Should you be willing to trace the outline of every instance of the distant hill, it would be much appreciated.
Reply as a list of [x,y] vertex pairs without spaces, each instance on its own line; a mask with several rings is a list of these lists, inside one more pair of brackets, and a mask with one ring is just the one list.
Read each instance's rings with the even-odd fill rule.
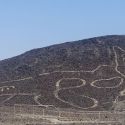
[[[63,43],[64,44],[55,45],[43,48],[35,49],[27,52],[23,54],[6,60],[0,61],[0,105],[26,104],[40,105],[44,107],[68,108],[72,108],[84,110],[123,110],[125,107],[123,106],[125,101],[125,39],[125,35],[112,35],[110,36],[105,36],[76,41]],[[121,106],[117,105],[123,105]]]

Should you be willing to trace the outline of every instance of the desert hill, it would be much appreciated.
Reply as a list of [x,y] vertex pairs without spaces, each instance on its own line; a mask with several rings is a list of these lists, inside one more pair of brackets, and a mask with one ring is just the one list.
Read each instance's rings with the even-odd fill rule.
[[[111,36],[105,36],[76,41],[63,43],[64,44],[55,45],[43,48],[35,49],[27,52],[23,54],[6,60],[0,61],[0,105],[29,104],[40,105],[44,107],[67,108],[73,108],[83,110],[113,110],[117,108],[124,109],[125,93],[125,35],[113,35]],[[121,104],[122,108],[117,105]]]

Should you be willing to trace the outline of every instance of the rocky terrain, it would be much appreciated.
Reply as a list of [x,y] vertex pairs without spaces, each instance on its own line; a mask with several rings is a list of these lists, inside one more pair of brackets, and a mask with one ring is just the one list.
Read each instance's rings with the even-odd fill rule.
[[64,43],[43,48],[35,49],[27,52],[23,54],[6,60],[0,61],[0,104],[3,105],[26,104],[36,105],[40,105],[44,107],[63,108],[86,110],[96,111],[99,110],[103,111],[106,110],[125,110],[125,35],[114,35],[112,36],[108,36],[98,37],[82,40]]

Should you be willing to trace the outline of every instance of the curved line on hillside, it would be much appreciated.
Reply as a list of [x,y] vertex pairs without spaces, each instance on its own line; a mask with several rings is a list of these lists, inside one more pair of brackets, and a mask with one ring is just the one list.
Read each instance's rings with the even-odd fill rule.
[[11,97],[9,97],[0,103],[3,104],[8,101],[12,99],[14,96],[15,98],[15,94],[11,95],[9,96]]
[[[95,80],[91,83],[90,84],[91,86],[99,89],[104,88],[108,88],[106,89],[111,88],[118,88],[119,86],[123,84],[124,79],[120,77],[114,77],[107,79],[103,79]],[[111,87],[100,87],[94,84],[99,81],[104,81],[105,80],[106,81],[116,79],[116,78],[120,78],[121,80],[119,84]]]
[[[86,83],[86,81],[82,79],[80,79],[83,83],[80,85],[73,87],[69,87],[63,88],[61,89],[59,86],[61,82],[63,79],[60,79],[60,80],[56,82],[56,90],[54,92],[55,97],[62,102],[70,105],[71,106],[82,109],[87,109],[96,107],[98,105],[98,101],[96,99],[86,96],[82,95],[78,95],[89,99],[91,99],[94,103],[94,105],[86,108],[81,107],[70,102],[64,100],[60,98],[58,94],[60,90],[65,90],[76,88],[79,88],[85,85]],[[80,78],[76,78],[74,79],[78,79]],[[68,79],[70,79],[69,77]]]
[[37,104],[40,106],[42,106],[46,108],[51,107],[56,107],[53,105],[44,105],[39,102],[39,97],[40,99],[41,95],[36,95],[35,97],[34,95],[34,100],[36,103]]
[[120,96],[125,96],[125,89],[120,92]]

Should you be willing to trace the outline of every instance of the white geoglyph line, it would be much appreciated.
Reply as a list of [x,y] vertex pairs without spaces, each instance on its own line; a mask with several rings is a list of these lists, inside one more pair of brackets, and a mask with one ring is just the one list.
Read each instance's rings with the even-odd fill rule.
[[124,90],[120,92],[121,97],[122,96],[125,96],[125,88]]
[[0,88],[0,89],[9,88],[13,88],[14,90],[15,86],[3,86],[1,87]]
[[[83,72],[87,73],[85,72],[92,73],[93,73],[100,69],[102,67],[112,67],[108,65],[100,65],[98,66],[94,69],[90,71],[86,71],[82,70],[78,71],[54,71],[50,73],[43,73],[39,74],[39,76],[50,75],[50,74],[59,73],[78,73]],[[12,80],[0,82],[1,83],[6,83],[13,82],[17,82],[27,80],[33,79],[34,78],[30,76],[30,77],[23,78],[19,79]]]
[[32,77],[28,77],[24,78],[15,80],[6,81],[0,82],[1,83],[6,83],[13,82],[17,82],[27,80],[32,79]]
[[[98,66],[94,69],[89,71],[82,70],[76,71],[78,70],[74,71],[76,70],[72,71],[63,70],[61,71],[55,71],[50,73],[93,73],[100,69],[102,67],[112,67],[108,65],[100,65]],[[49,73],[42,73],[44,74],[40,74],[40,75],[51,74]]]
[[24,96],[22,95],[27,96],[34,96],[34,94],[30,93],[17,93],[19,94],[13,93],[14,94],[10,93],[6,94],[2,93],[1,95],[0,93],[0,97],[5,96],[9,95],[7,96],[14,95],[21,95]]
[[115,66],[116,72],[117,72],[123,76],[125,79],[125,75],[118,70],[118,65],[119,67],[118,60],[118,56],[115,50],[115,47],[119,49],[125,53],[125,50],[124,50],[121,48],[117,46],[118,47],[114,46],[113,45],[113,50],[115,55],[115,59],[116,67]]
[[[118,70],[119,63],[118,62],[118,56],[115,50],[115,48],[117,48],[124,52],[125,52],[125,50],[124,50],[121,48],[117,46],[113,46],[113,50],[115,57],[115,65],[116,63],[115,69],[117,73],[121,75],[121,76],[125,78],[125,75]],[[117,104],[119,96],[124,96],[125,94],[124,95],[124,90],[122,90],[116,98],[114,102],[114,105]]]
[[3,92],[4,92],[4,89],[8,90],[13,89],[15,89],[15,86],[2,86],[1,88],[0,86],[0,91]]
[[61,81],[66,80],[80,80],[82,83],[83,84],[71,87],[64,87],[60,89],[63,90],[76,88],[79,88],[86,85],[86,81],[82,79],[78,78],[61,78],[63,79],[59,80],[60,82],[58,82],[57,81],[56,86],[59,90],[60,88],[59,89],[60,85]]
[[16,94],[16,95],[29,96],[34,96],[34,94],[32,93],[20,93]]
[[[98,105],[98,101],[96,99],[88,97],[89,96],[79,95],[79,96],[90,99],[91,100],[94,102],[94,105],[86,108],[81,107],[70,102],[64,100],[60,98],[58,94],[60,90],[66,90],[68,89],[79,88],[85,85],[86,83],[86,81],[82,79],[78,78],[73,78],[70,79],[74,79],[77,79],[82,81],[82,84],[74,87],[69,87],[63,88],[61,89],[60,86],[61,81],[64,80],[64,78],[62,79],[58,81],[57,80],[56,86],[56,90],[54,92],[55,97],[62,102],[70,105],[77,108],[83,109],[87,109],[96,107]],[[69,80],[70,78],[65,78]]]
[[2,103],[3,104],[8,101],[12,99],[15,95],[16,94],[11,94],[10,97],[9,97],[0,103]]
[[[106,79],[102,79],[96,80],[89,84],[92,84],[90,85],[96,88],[100,88],[98,89],[103,88],[117,88],[121,85],[123,84],[124,79],[120,77],[111,77],[113,78]],[[109,87],[100,87],[94,84],[97,82],[106,80],[105,81],[116,79],[116,78],[120,78],[121,80],[119,84],[115,86]]]
[[[118,65],[119,67],[118,60],[118,56],[115,50],[115,47],[113,47],[113,49],[115,56],[115,65],[116,63],[115,69],[117,73],[118,73],[125,78],[125,75],[118,70]],[[123,51],[123,49],[119,48],[121,47],[116,47],[118,48]],[[125,51],[124,51],[124,52],[125,52]]]
[[46,108],[50,107],[54,107],[54,105],[44,105],[39,102],[39,97],[40,99],[41,95],[38,95],[34,96],[34,99],[37,105],[38,104],[40,106],[46,107]]
[[83,71],[85,72],[89,72],[87,73],[91,72],[89,73],[94,73],[102,67],[106,67],[110,65],[99,65],[98,67],[91,71]]
[[37,100],[39,99],[41,95],[36,95],[35,97],[34,95],[34,99],[36,103],[36,104],[44,106]]
[[0,94],[0,97],[5,96],[11,96],[13,94]]
[[[118,48],[122,51],[125,52],[125,50],[118,46],[116,46]],[[114,46],[115,47],[115,46]]]

